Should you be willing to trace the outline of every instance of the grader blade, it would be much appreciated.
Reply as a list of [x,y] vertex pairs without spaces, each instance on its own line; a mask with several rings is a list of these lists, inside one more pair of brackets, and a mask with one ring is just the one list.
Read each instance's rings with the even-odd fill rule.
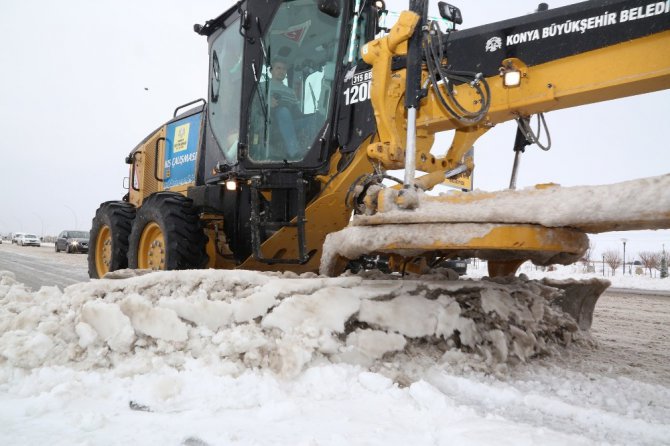
[[557,299],[552,302],[552,305],[557,307],[574,318],[581,330],[589,330],[592,324],[594,310],[598,299],[611,284],[608,280],[593,279],[581,281],[569,280],[554,280],[544,278],[542,284],[563,290],[563,294]]
[[419,223],[415,224],[392,224],[369,226],[351,226],[328,236],[321,259],[321,274],[336,275],[341,273],[348,260],[353,260],[367,254],[380,254],[400,256],[409,260],[428,253],[436,253],[440,256],[468,258],[473,257],[495,262],[507,262],[531,260],[538,265],[567,264],[576,262],[584,253],[588,247],[588,238],[584,233],[570,228],[548,228],[537,225],[504,225],[485,223]]
[[[495,267],[489,269],[492,276],[513,274],[522,262],[529,260],[538,265],[570,264],[579,260],[589,246],[587,234],[614,231],[670,228],[670,174],[601,186],[582,186],[561,188],[557,185],[544,185],[518,191],[509,190],[492,193],[478,191],[435,196],[418,193],[418,206],[412,209],[403,209],[403,195],[393,188],[382,189],[376,199],[368,201],[378,205],[378,209],[366,209],[367,215],[356,215],[347,228],[329,235],[325,242],[321,262],[321,273],[331,275],[340,273],[347,261],[369,254],[382,254],[398,256],[408,259],[422,257],[475,257],[486,260]],[[586,208],[584,203],[594,203]]]

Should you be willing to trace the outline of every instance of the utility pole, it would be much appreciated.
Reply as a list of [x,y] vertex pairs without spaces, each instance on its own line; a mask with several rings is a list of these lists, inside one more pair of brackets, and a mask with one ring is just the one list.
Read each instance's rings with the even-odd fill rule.
[[35,212],[33,212],[34,215],[38,217],[41,223],[41,235],[40,239],[42,240],[44,237],[44,221],[42,217],[38,214]]
[[625,275],[626,261],[626,245],[627,239],[624,238],[620,240],[623,242],[623,275]]
[[73,228],[74,230],[78,229],[77,218],[76,212],[69,206],[65,204],[62,205],[69,210],[72,214],[74,218],[75,227]]

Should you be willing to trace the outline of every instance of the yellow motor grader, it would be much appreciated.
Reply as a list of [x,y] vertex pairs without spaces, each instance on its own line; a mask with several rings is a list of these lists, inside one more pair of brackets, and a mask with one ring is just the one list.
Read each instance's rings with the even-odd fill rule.
[[[309,272],[340,274],[350,261],[367,255],[384,261],[388,269],[421,271],[457,256],[487,259],[491,276],[513,274],[526,259],[538,264],[575,263],[589,246],[586,232],[662,228],[670,228],[670,190],[668,176],[655,178],[655,186],[664,192],[649,211],[632,215],[603,211],[602,199],[596,216],[569,215],[562,219],[541,219],[543,209],[556,209],[567,195],[552,186],[530,191],[468,192],[474,166],[471,150],[477,139],[497,124],[515,119],[519,125],[514,147],[518,156],[527,144],[539,143],[537,131],[528,123],[534,114],[540,124],[545,112],[670,88],[670,1],[593,0],[550,10],[543,5],[533,14],[459,31],[462,20],[459,8],[439,1],[440,20],[428,19],[428,0],[412,0],[391,29],[383,28],[381,18],[387,13],[383,0],[242,0],[217,17],[193,28],[209,42],[209,96],[177,108],[172,119],[147,136],[126,158],[130,173],[129,190],[122,200],[102,203],[92,222],[88,272],[93,279],[122,268],[166,270],[216,268]],[[453,142],[443,157],[430,153],[436,133],[454,130]],[[424,196],[423,192],[445,183],[462,188],[462,192],[436,196]],[[405,169],[401,180],[388,172]],[[666,212],[658,211],[658,203],[667,203]]]

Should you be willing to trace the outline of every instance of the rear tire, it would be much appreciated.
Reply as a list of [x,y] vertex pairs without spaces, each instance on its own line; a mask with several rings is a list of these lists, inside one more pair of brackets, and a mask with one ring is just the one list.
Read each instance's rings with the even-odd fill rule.
[[206,267],[208,260],[206,249],[207,238],[204,233],[197,210],[194,205],[192,200],[180,194],[169,192],[159,192],[146,198],[138,211],[130,234],[128,259],[130,268],[161,270],[171,270],[200,269]]
[[59,250],[57,242],[55,244],[55,252],[58,253],[61,251]]
[[134,206],[126,202],[118,201],[109,201],[100,205],[92,222],[92,228],[90,232],[90,238],[88,256],[88,269],[90,278],[101,278],[108,272],[128,268],[128,242],[132,224],[136,211]]

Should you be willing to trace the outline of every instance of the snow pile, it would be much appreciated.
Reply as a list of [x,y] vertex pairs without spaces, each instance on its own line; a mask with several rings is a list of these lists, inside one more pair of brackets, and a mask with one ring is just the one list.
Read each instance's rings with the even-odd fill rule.
[[[574,344],[562,354],[538,358],[508,368],[507,364],[547,351],[575,336],[574,325],[546,304],[561,292],[525,279],[501,281],[448,281],[438,274],[425,281],[399,280],[377,273],[331,278],[231,271],[194,271],[153,273],[134,277],[125,270],[114,279],[74,285],[62,292],[53,286],[30,293],[8,273],[0,272],[0,444],[40,445],[44,444],[243,445],[338,445],[361,444],[396,446],[411,444],[527,445],[664,444],[670,436],[670,390],[667,379],[666,340],[650,351],[656,356],[617,356],[619,345],[594,349],[590,343]],[[663,302],[636,302],[622,308],[624,314],[651,320],[652,331],[665,315]],[[636,367],[655,369],[656,380],[646,381],[634,372],[619,376],[620,371]],[[616,317],[608,328],[616,333],[627,330]],[[626,306],[629,299],[611,298]],[[500,362],[506,348],[507,362]]]
[[29,369],[43,366],[66,365],[81,369],[117,367],[131,374],[144,372],[159,364],[179,368],[190,358],[214,365],[234,376],[249,368],[267,368],[281,376],[294,377],[307,367],[324,362],[349,363],[378,370],[397,359],[397,373],[416,356],[431,358],[432,364],[449,360],[455,350],[467,353],[470,363],[493,370],[549,352],[556,346],[569,344],[579,333],[575,322],[549,304],[561,296],[561,290],[523,279],[468,281],[449,281],[439,274],[418,280],[400,280],[394,275],[372,281],[359,276],[329,278],[306,275],[211,270],[205,271],[157,272],[136,277],[99,280],[70,286],[63,293],[57,287],[45,287],[33,294],[13,280],[11,273],[0,272],[0,364]]

